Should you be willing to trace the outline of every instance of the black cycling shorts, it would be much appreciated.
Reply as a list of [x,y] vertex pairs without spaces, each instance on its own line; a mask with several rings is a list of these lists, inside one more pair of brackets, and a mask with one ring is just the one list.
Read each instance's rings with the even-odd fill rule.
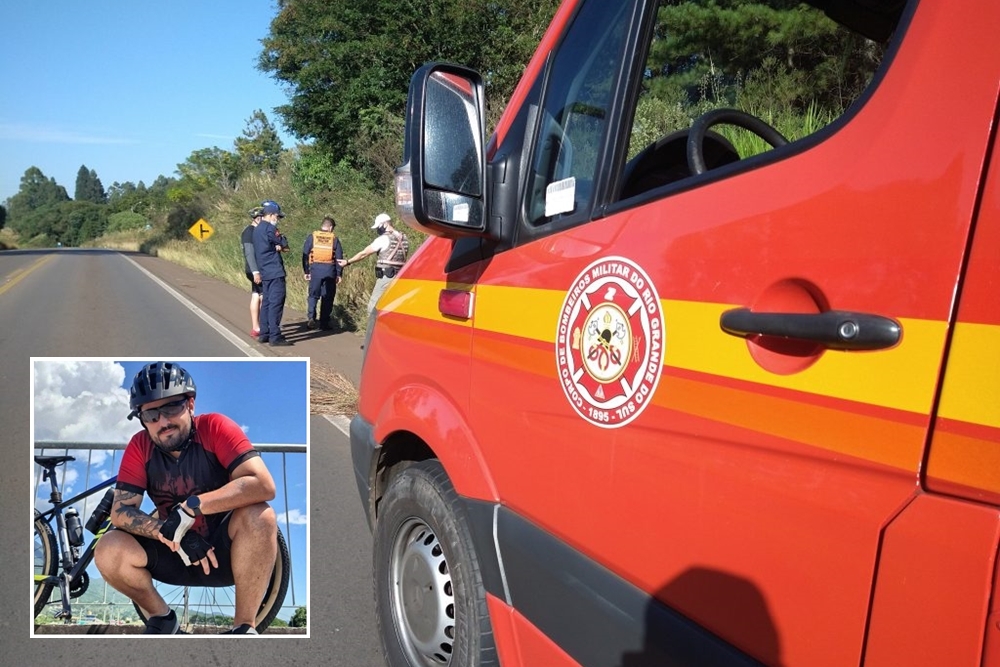
[[255,283],[252,274],[246,273],[247,277],[250,282],[251,286],[251,294],[257,294],[262,295],[263,291],[263,281],[260,283]]
[[168,546],[156,539],[133,535],[145,551],[147,558],[146,569],[150,571],[153,579],[165,583],[175,585],[210,587],[229,586],[234,585],[231,563],[231,550],[232,542],[228,532],[228,525],[231,515],[231,511],[225,517],[208,541],[213,546],[219,568],[212,568],[209,574],[205,575],[201,565],[186,566],[178,553],[172,552]]

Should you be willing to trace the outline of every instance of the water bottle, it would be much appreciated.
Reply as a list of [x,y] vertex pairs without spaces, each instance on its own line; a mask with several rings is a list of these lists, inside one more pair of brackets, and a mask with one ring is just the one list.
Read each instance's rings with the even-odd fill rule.
[[101,501],[88,520],[86,526],[87,530],[96,535],[104,522],[109,516],[113,501],[114,493],[114,489],[112,488],[107,490]]
[[68,539],[71,546],[77,547],[82,545],[84,540],[83,535],[83,527],[80,518],[76,509],[71,507],[66,510],[64,515]]

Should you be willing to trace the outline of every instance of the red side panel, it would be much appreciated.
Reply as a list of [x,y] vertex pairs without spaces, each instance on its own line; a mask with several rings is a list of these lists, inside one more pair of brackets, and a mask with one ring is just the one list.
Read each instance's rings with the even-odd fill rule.
[[864,663],[866,667],[955,667],[980,665],[984,635],[995,571],[1000,529],[1000,512],[993,508],[927,495],[917,498],[886,530],[876,582],[874,602]]

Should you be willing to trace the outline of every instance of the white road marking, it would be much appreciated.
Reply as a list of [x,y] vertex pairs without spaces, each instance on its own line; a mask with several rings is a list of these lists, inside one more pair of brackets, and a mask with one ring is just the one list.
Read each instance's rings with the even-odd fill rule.
[[240,338],[184,296],[127,256],[120,255],[179,301],[183,305],[208,324],[247,356],[262,358],[263,354],[246,343]]

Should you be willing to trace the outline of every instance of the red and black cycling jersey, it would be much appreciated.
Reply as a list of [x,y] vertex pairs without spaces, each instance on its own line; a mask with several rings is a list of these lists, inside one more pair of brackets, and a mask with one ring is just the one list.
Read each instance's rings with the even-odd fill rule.
[[[155,504],[160,519],[165,519],[170,509],[190,496],[218,489],[230,481],[232,472],[244,461],[259,455],[241,428],[231,419],[221,414],[209,413],[193,417],[194,435],[179,457],[175,458],[156,447],[145,430],[135,434],[126,447],[119,470],[116,488],[135,493],[148,493]],[[225,513],[198,517],[193,528],[205,537],[210,536],[224,517]]]

